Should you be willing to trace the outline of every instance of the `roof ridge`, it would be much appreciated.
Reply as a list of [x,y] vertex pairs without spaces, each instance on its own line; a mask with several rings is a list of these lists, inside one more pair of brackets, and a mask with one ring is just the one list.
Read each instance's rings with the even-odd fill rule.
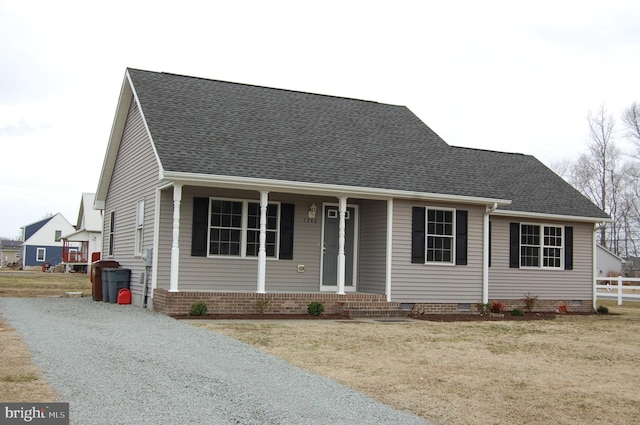
[[126,68],[130,70],[153,73],[185,78],[222,83],[241,86],[250,87],[294,93],[338,99],[349,100],[353,101],[370,103],[380,105],[384,105],[396,107],[407,107],[403,105],[396,105],[387,103],[383,103],[371,100],[361,99],[350,97],[333,95],[296,90],[253,84],[230,81],[196,76],[192,76],[176,73],[161,71],[163,72],[152,71],[135,68]]
[[532,155],[522,153],[514,152],[499,151],[495,150],[488,149],[474,148],[470,147],[458,146],[450,145],[450,147],[458,149],[462,149],[469,150],[487,152],[491,153],[506,154],[513,155],[526,156],[530,156]]

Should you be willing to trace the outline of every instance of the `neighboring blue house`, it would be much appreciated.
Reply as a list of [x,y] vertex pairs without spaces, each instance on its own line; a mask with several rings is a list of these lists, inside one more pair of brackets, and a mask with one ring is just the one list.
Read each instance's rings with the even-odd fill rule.
[[23,241],[21,255],[24,269],[34,269],[41,268],[43,264],[58,265],[62,260],[62,250],[63,246],[62,235],[68,234],[74,232],[74,228],[62,214],[59,213],[34,223],[21,227]]

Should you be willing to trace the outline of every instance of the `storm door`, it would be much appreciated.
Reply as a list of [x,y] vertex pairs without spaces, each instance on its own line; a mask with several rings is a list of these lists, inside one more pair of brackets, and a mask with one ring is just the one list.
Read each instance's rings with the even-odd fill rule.
[[[339,236],[339,208],[337,204],[325,204],[323,214],[322,259],[321,290],[326,291],[337,291],[338,256],[339,244],[338,240]],[[356,273],[357,223],[357,206],[348,206],[345,215],[345,291],[349,291],[354,292],[356,288]]]

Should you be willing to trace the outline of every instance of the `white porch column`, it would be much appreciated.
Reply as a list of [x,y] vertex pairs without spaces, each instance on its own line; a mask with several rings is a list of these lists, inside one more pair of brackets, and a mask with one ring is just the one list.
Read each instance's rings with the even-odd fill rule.
[[598,284],[597,277],[597,266],[596,253],[597,249],[596,234],[600,230],[600,226],[598,223],[594,223],[593,227],[592,238],[592,284],[592,307],[595,311],[597,308],[597,290],[596,285]]
[[342,295],[345,294],[346,256],[345,258],[345,243],[346,213],[347,197],[339,197],[339,226],[338,249],[337,279],[337,284],[338,294]]
[[387,199],[387,228],[386,251],[386,262],[385,291],[386,297],[388,302],[391,302],[391,287],[392,265],[392,241],[393,231],[392,233],[393,225],[393,198]]
[[179,292],[178,288],[179,266],[179,245],[180,223],[180,210],[182,194],[182,185],[175,184],[173,194],[173,226],[172,243],[171,254],[170,287],[169,292]]
[[489,294],[489,237],[490,215],[494,212],[498,205],[494,203],[491,207],[487,206],[483,218],[483,250],[482,273],[482,303],[487,305]]
[[259,240],[258,263],[257,293],[266,293],[266,226],[267,218],[268,196],[268,191],[260,191],[260,215]]

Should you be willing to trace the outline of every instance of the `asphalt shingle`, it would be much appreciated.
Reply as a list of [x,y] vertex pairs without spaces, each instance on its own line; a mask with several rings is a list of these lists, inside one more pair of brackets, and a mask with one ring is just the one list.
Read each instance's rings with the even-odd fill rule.
[[587,217],[606,218],[606,214],[532,156],[451,147],[406,107],[352,99],[247,85],[162,73],[129,69],[129,74],[163,168],[169,171],[256,178],[467,196],[511,199],[511,210]]

